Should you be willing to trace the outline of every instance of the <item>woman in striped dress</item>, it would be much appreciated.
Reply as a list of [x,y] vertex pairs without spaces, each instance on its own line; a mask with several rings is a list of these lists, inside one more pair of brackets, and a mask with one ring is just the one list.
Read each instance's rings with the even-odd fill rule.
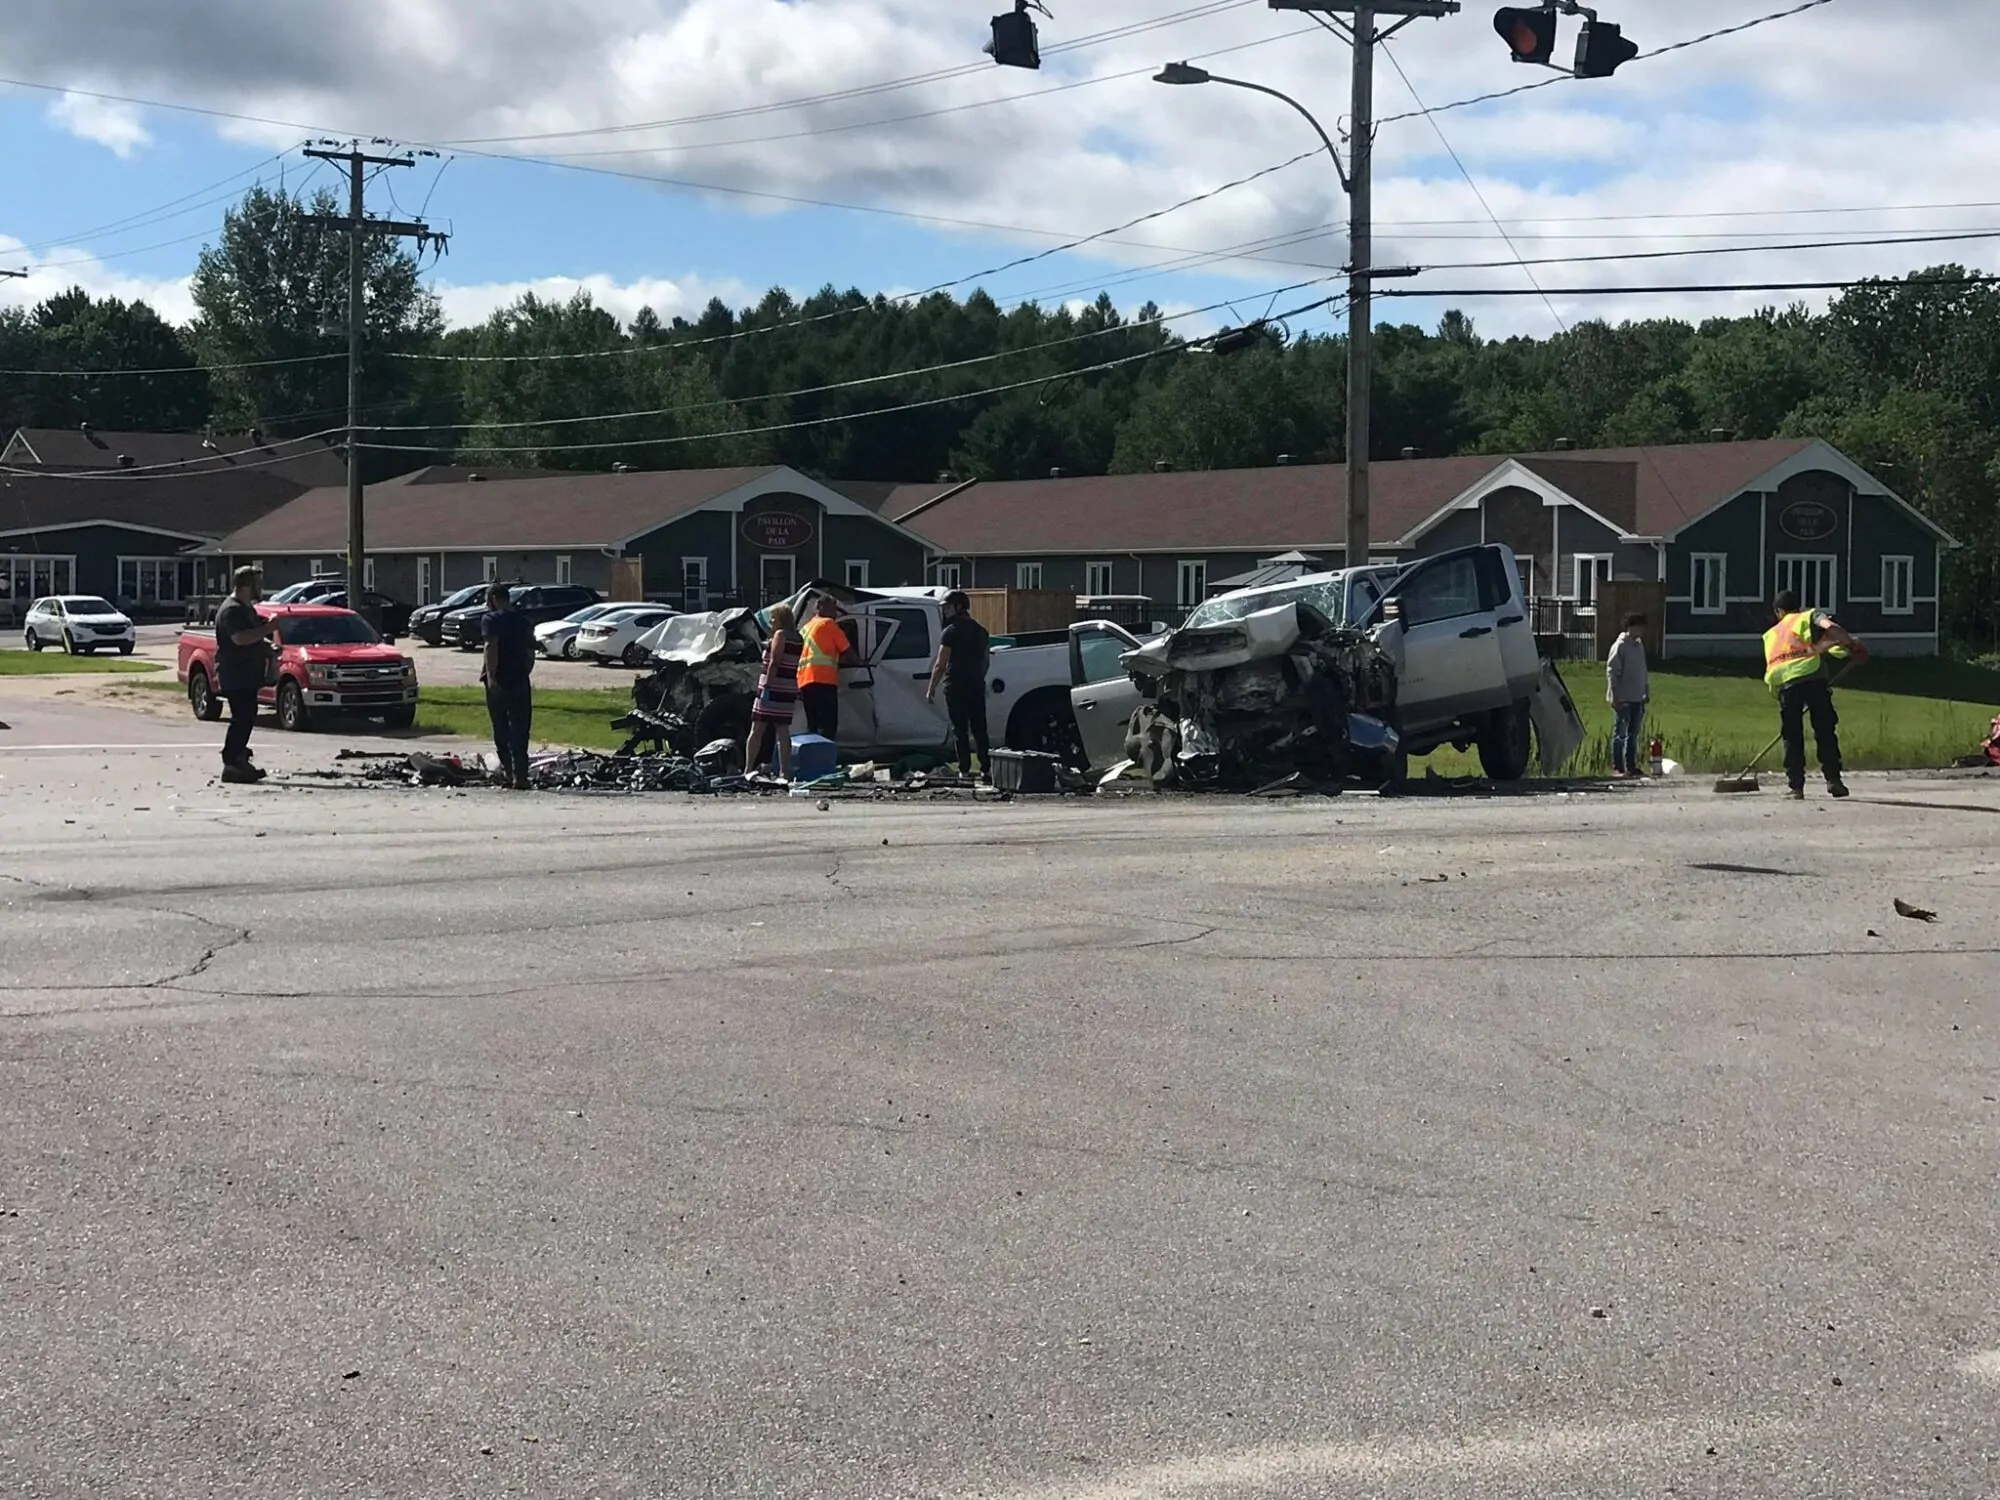
[[780,778],[791,780],[791,726],[799,694],[797,678],[802,643],[795,629],[795,617],[790,607],[780,603],[771,608],[771,629],[752,713],[752,722],[746,742],[746,775],[756,773],[764,759],[767,733],[775,733]]

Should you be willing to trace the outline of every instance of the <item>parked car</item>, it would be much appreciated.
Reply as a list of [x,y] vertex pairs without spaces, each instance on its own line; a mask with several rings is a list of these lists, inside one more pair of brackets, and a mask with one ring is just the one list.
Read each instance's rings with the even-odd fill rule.
[[[516,585],[510,588],[510,603],[534,625],[560,619],[586,605],[600,602],[601,594],[589,587],[566,585]],[[478,649],[483,643],[481,621],[486,611],[483,587],[472,604],[452,610],[443,616],[441,631],[443,642],[467,650]]]
[[645,609],[647,605],[606,602],[588,605],[558,620],[543,622],[534,628],[536,650],[546,658],[574,659],[576,652],[576,637],[584,624],[607,617],[611,614]]
[[[379,621],[378,628],[390,642],[409,633],[413,608],[375,590],[364,591],[364,602],[372,617]],[[313,602],[337,608],[349,608],[347,590],[343,586],[336,590],[314,596],[298,602]]]
[[71,655],[90,655],[101,649],[116,649],[122,654],[131,655],[137,642],[134,622],[105,599],[94,596],[51,596],[32,601],[23,619],[24,645],[33,652],[58,643]]
[[1072,703],[1093,765],[1134,758],[1159,782],[1257,779],[1292,768],[1337,778],[1365,765],[1385,779],[1401,780],[1410,758],[1448,744],[1477,749],[1490,778],[1515,781],[1527,773],[1538,742],[1543,769],[1553,775],[1583,741],[1583,724],[1553,668],[1536,650],[1513,553],[1496,543],[1454,550],[1406,567],[1344,570],[1207,600],[1176,632],[1117,654],[1116,673],[1108,658],[1129,635],[1103,622],[1084,622],[1071,628]]
[[[259,616],[281,620],[260,704],[275,707],[280,726],[289,731],[306,731],[318,714],[349,714],[378,718],[389,728],[407,728],[414,722],[419,692],[414,662],[385,642],[364,618],[349,610],[314,604],[276,604],[266,601],[256,606]],[[180,637],[176,670],[197,719],[219,720],[225,704],[216,688],[214,631],[189,628]]]
[[446,615],[483,600],[488,585],[481,583],[460,589],[438,602],[413,609],[409,623],[409,633],[415,638],[431,646],[438,646],[443,644],[442,623]]
[[576,637],[572,654],[577,658],[594,660],[601,666],[616,662],[635,667],[644,666],[650,658],[640,639],[680,613],[667,606],[653,605],[612,611],[582,625]]
[[345,575],[319,575],[309,580],[289,585],[270,595],[270,601],[274,603],[315,602],[336,591],[344,591],[346,584]]

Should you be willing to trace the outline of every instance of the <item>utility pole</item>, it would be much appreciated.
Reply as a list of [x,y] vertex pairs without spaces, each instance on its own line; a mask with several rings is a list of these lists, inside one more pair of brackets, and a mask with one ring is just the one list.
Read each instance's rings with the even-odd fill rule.
[[349,183],[349,213],[345,216],[306,214],[302,221],[309,226],[346,233],[349,237],[348,350],[348,408],[346,458],[348,532],[347,543],[347,595],[349,607],[373,622],[365,600],[365,536],[364,491],[360,456],[361,364],[365,318],[365,238],[372,235],[416,239],[420,249],[432,242],[442,246],[448,238],[422,222],[375,219],[366,214],[364,173],[368,167],[409,168],[416,161],[412,154],[374,155],[363,151],[358,141],[341,148],[337,143],[325,142],[305,149],[305,156],[346,166]]
[[[1391,271],[1374,268],[1372,244],[1373,49],[1416,18],[1443,18],[1461,10],[1457,0],[1267,0],[1271,9],[1323,13],[1347,18],[1335,24],[1351,41],[1353,58],[1349,179],[1350,223],[1346,467],[1345,566],[1366,566],[1370,549],[1370,457],[1373,357],[1372,280],[1381,275],[1409,275],[1409,270]],[[1377,30],[1379,19],[1397,17],[1387,30]]]

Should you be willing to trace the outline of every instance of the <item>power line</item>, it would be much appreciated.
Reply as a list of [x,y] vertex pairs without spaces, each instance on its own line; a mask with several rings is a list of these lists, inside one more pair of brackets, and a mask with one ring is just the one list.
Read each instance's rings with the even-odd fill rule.
[[1421,272],[1472,269],[1505,269],[1513,266],[1562,265],[1704,257],[1819,249],[1836,249],[1961,242],[2000,238],[2000,228],[1949,233],[1761,245],[1705,247],[1654,251],[1633,251],[1599,255],[1545,257],[1525,260],[1445,263],[1420,267]]
[[[232,191],[222,196],[235,196],[234,184],[244,177],[263,172],[267,168],[281,163],[285,153],[280,153],[243,170],[155,207],[99,226],[19,246],[20,253],[79,244],[97,238],[105,237],[198,210],[219,199],[210,197],[225,187]],[[175,213],[166,212],[198,198],[205,200]]]
[[[1780,291],[1846,290],[1876,284],[1887,288],[1930,287],[1951,288],[2000,285],[2000,275],[1981,274],[1949,278],[1910,277],[1901,279],[1869,277],[1821,281],[1775,281],[1740,283],[1706,283],[1628,287],[1581,286],[1543,288],[1549,296],[1613,297]],[[1527,288],[1482,288],[1414,289],[1378,289],[1377,296],[1432,299],[1510,297],[1536,295]]]
[[[314,450],[305,450],[250,462],[234,462],[235,455],[219,453],[199,459],[105,470],[61,471],[0,467],[0,473],[13,477],[68,481],[121,479],[126,480],[162,479],[255,469],[295,462]],[[284,440],[270,447],[306,445],[344,434],[342,426]]]
[[113,377],[151,377],[195,374],[300,365],[345,358],[344,351],[320,354],[261,360],[138,369],[45,369],[23,368],[0,369],[0,376],[89,379]]

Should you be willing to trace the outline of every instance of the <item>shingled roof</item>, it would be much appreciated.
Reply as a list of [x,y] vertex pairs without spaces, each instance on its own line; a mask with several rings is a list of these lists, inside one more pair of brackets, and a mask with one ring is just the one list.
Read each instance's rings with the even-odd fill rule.
[[0,452],[0,463],[13,470],[109,473],[136,471],[151,474],[175,467],[191,474],[232,474],[250,472],[285,478],[293,490],[345,483],[345,463],[338,445],[329,439],[275,439],[261,435],[211,436],[198,433],[110,432],[81,428],[19,428]]
[[26,534],[91,524],[134,526],[194,540],[212,541],[253,522],[295,497],[295,488],[246,482],[219,484],[210,476],[172,476],[141,482],[113,479],[67,479],[56,477],[13,475],[0,477],[0,534]]
[[[1305,465],[1226,471],[1149,473],[1042,480],[899,486],[881,509],[953,555],[1121,554],[1133,551],[1274,552],[1290,547],[1341,550],[1345,466]],[[1716,507],[1812,444],[1809,439],[1518,454],[1515,460],[1582,505],[1635,535],[1662,536]],[[1508,461],[1509,454],[1377,462],[1371,466],[1371,528],[1375,546],[1392,547]]]

